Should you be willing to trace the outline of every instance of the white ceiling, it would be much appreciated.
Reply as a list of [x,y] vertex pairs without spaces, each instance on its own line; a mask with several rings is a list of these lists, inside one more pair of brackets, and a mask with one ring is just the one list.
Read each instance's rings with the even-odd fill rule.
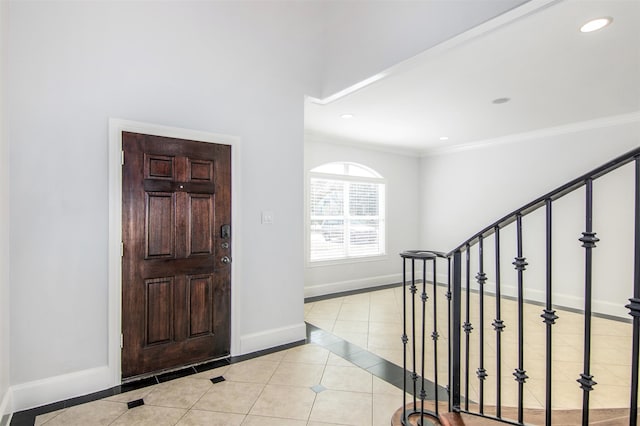
[[[527,4],[514,11],[418,56],[384,73],[385,77],[354,92],[327,103],[308,101],[305,110],[305,130],[308,137],[377,145],[394,150],[422,154],[562,125],[636,113],[640,112],[640,0],[564,0],[532,11],[532,6]],[[578,28],[589,19],[603,16],[613,17],[613,23],[600,31],[583,35]],[[511,98],[509,102],[496,105],[491,100],[504,97]],[[347,120],[340,117],[347,112],[355,117]],[[440,141],[440,136],[448,136],[450,140]]]

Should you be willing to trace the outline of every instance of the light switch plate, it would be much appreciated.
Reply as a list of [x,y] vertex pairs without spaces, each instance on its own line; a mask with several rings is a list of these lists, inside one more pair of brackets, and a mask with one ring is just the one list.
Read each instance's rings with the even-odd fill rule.
[[261,216],[261,223],[264,224],[273,224],[274,219],[273,216],[273,212],[271,211],[262,211]]

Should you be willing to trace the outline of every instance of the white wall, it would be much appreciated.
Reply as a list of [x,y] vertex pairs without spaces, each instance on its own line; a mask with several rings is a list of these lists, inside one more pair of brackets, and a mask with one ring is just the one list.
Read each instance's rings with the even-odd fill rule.
[[[291,328],[303,332],[296,338],[304,338],[302,297],[303,263],[303,95],[317,92],[317,51],[321,24],[315,21],[318,4],[302,2],[110,2],[11,2],[10,14],[7,109],[8,113],[11,169],[11,385],[18,387],[44,379],[102,366],[107,363],[107,241],[108,233],[107,158],[108,118],[112,117],[233,135],[241,138],[242,227],[242,283],[237,283],[241,293],[240,338],[256,337],[265,346],[278,344],[276,331]],[[260,210],[274,211],[275,223],[266,227],[260,224]]]
[[383,176],[386,182],[386,228],[387,256],[381,260],[317,266],[308,263],[304,274],[305,297],[399,282],[402,278],[402,264],[398,254],[404,250],[418,247],[419,239],[419,158],[337,143],[330,140],[307,140],[305,142],[305,181],[307,172],[317,166],[331,162],[353,162],[362,164],[375,170]]
[[[133,2],[11,1],[8,8],[12,27],[1,35],[8,43],[6,110],[7,114],[10,172],[11,261],[10,328],[10,360],[10,382],[15,394],[33,395],[37,387],[48,388],[44,403],[59,398],[70,375],[82,382],[82,371],[99,370],[107,363],[108,296],[107,273],[108,214],[107,143],[108,118],[114,118],[237,136],[241,139],[241,240],[242,281],[234,288],[241,301],[237,339],[248,342],[244,347],[271,346],[302,332],[303,232],[303,94],[319,97],[350,85],[521,2],[517,0],[500,1],[446,5],[437,1],[432,9],[411,2],[393,3],[395,12],[390,14],[390,3],[367,3],[372,10],[366,13],[361,2]],[[274,212],[274,225],[260,225],[261,210]],[[409,210],[417,211],[415,195],[403,194]],[[376,272],[397,271],[395,258]],[[406,247],[390,245],[390,254]],[[419,240],[413,232],[404,242]]]
[[[423,158],[421,163],[422,205],[422,225],[421,244],[422,248],[446,251],[451,250],[478,231],[530,201],[640,145],[640,114],[616,120],[606,120],[511,137],[511,142]],[[625,305],[631,295],[633,240],[633,167],[630,165],[594,182],[594,229],[601,241],[594,250],[594,309],[604,313],[628,317]],[[584,251],[578,240],[584,230],[584,189],[553,203],[554,262],[555,303],[578,308],[583,305]],[[526,297],[541,300],[544,286],[544,213],[539,211],[524,218],[524,249],[529,265],[525,274]],[[502,271],[514,271],[511,263],[515,254],[515,234],[513,225],[501,232]],[[493,240],[489,239],[485,248],[488,279],[493,282]],[[513,293],[515,286],[515,273],[503,272],[504,285]],[[472,258],[472,278],[477,271],[477,255],[474,251]]]
[[328,2],[325,13],[327,21],[322,92],[322,97],[326,97],[368,78],[418,54],[525,2],[527,0],[502,0],[482,1],[468,0],[446,1],[410,1],[402,0],[366,2],[349,0],[337,2]]
[[6,86],[5,77],[6,55],[6,44],[8,29],[8,4],[4,0],[0,4],[0,425],[4,425],[3,417],[10,412],[9,393],[9,377],[10,365],[9,350],[10,346],[9,331],[9,205],[9,151],[6,137],[5,110],[5,92]]

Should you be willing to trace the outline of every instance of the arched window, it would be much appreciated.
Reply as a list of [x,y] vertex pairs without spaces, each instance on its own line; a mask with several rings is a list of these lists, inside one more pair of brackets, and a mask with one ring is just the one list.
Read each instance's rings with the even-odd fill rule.
[[311,170],[309,174],[308,222],[309,262],[346,259],[385,255],[385,184],[382,176],[370,168],[356,163],[337,162],[321,165]]

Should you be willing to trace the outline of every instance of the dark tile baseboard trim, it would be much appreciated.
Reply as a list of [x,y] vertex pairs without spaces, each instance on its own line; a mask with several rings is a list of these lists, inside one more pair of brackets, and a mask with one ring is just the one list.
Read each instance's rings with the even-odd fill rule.
[[[307,328],[307,339],[252,353],[209,362],[125,383],[105,390],[23,411],[14,413],[11,422],[11,426],[33,426],[37,416],[51,412],[97,400],[168,381],[266,355],[309,343],[319,345],[392,385],[402,389],[405,377],[408,385],[412,379],[410,371],[405,375],[402,368],[364,349],[306,322]],[[425,380],[425,386],[428,400],[435,400],[437,390],[438,400],[445,401],[449,398],[446,389],[440,386],[436,388],[432,381]]]
[[14,413],[11,420],[10,426],[33,426],[35,422],[35,418],[40,415],[86,403],[165,382],[194,374],[200,373],[217,368],[291,348],[297,346],[305,344],[305,340],[299,341],[252,353],[234,357],[230,357],[187,367],[170,372],[166,372],[132,381],[101,391],[78,397],[45,405],[40,407]]
[[396,287],[400,287],[404,284],[401,282],[395,283],[382,285],[373,287],[369,287],[358,289],[335,293],[325,294],[327,295],[316,296],[304,298],[304,303],[308,303],[331,299],[341,297],[364,293],[368,293],[373,291],[377,291]]

